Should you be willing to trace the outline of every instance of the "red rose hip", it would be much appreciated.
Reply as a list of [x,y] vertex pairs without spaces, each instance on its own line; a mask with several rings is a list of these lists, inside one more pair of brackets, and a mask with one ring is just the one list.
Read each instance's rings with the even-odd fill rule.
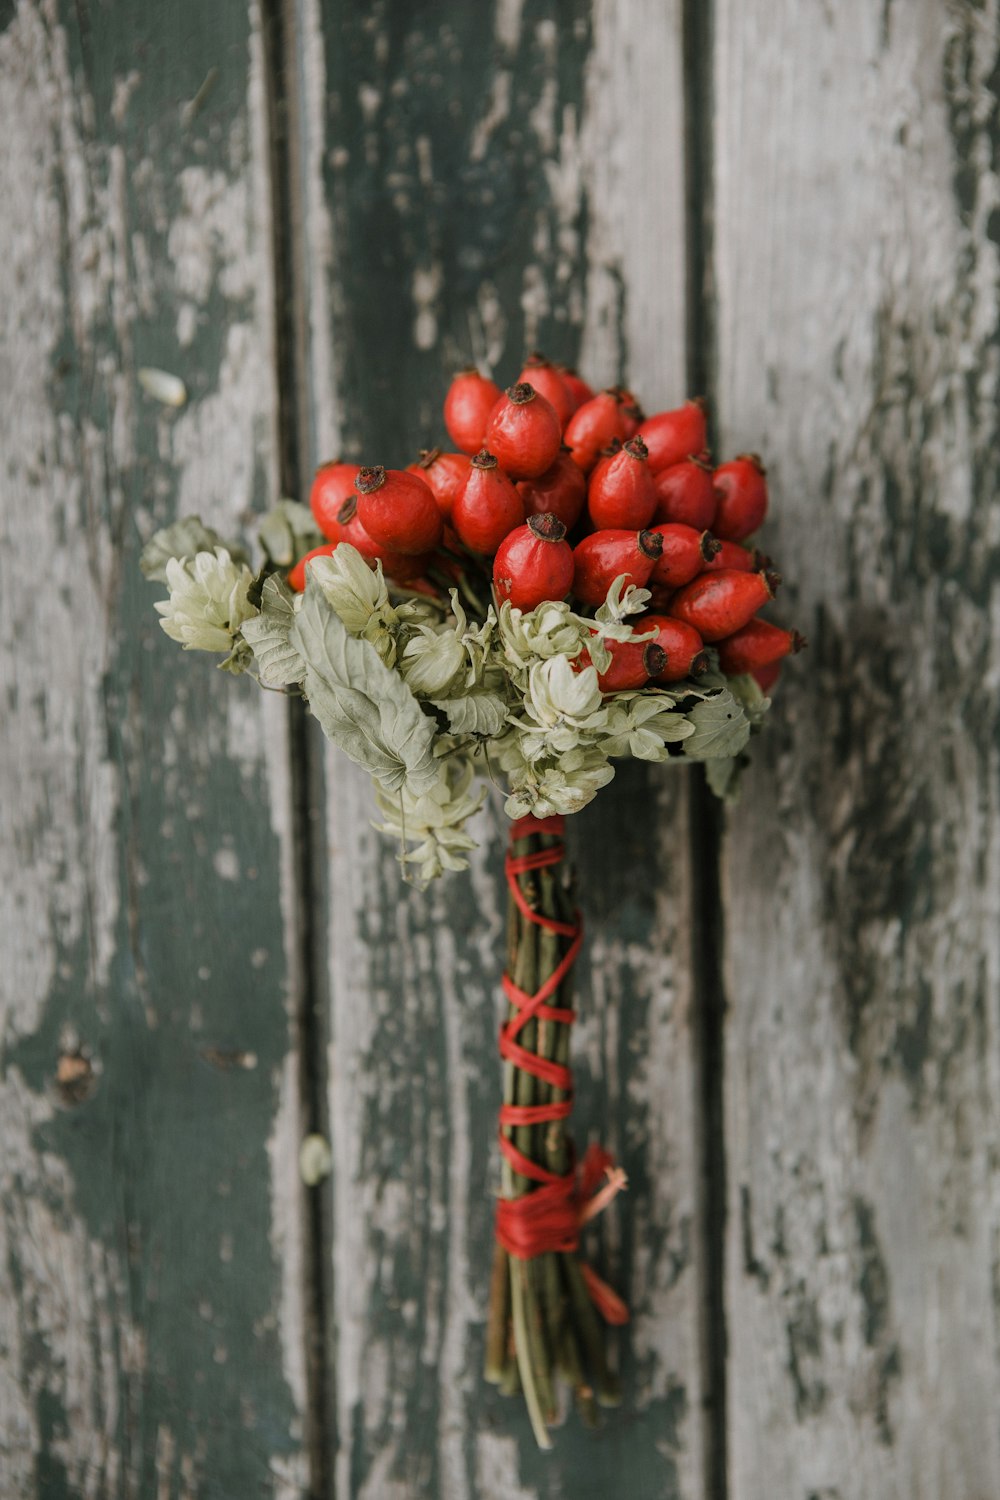
[[436,448],[431,450],[422,450],[418,463],[409,465],[406,472],[416,475],[428,485],[443,517],[449,518],[454,502],[466,482],[470,466],[470,458],[464,454],[448,453]]
[[339,532],[336,516],[343,502],[353,493],[355,481],[360,465],[335,461],[321,465],[317,470],[310,490],[310,507],[318,528],[328,540],[335,541],[339,539]]
[[555,514],[568,530],[574,526],[582,513],[586,497],[586,479],[567,451],[561,449],[551,467],[537,478],[519,481],[517,488],[528,515],[550,513]]
[[461,542],[472,551],[484,555],[494,554],[506,536],[525,521],[524,504],[513,482],[499,466],[495,456],[483,448],[472,460],[468,478],[452,509],[452,524]]
[[667,467],[654,475],[654,485],[657,496],[656,521],[683,523],[694,527],[699,531],[711,528],[714,520],[716,501],[711,466],[704,456],[699,455]]
[[617,388],[607,388],[578,408],[566,426],[565,442],[578,466],[587,474],[594,467],[600,454],[616,440],[624,442],[628,425],[621,393]]
[[468,367],[454,376],[444,402],[444,419],[446,428],[456,447],[469,456],[475,454],[482,446],[491,413],[501,393],[494,382],[485,378],[473,367]]
[[358,509],[358,496],[353,494],[343,504],[337,518],[341,531],[341,539],[353,547],[373,566],[376,561],[381,561],[387,576],[400,583],[408,582],[424,573],[429,560],[428,554],[404,555],[377,543],[363,525]]
[[574,368],[561,364],[556,364],[555,368],[562,377],[572,399],[573,412],[587,401],[593,399],[594,393],[591,387],[582,378]]
[[648,447],[650,471],[655,475],[664,469],[701,453],[706,447],[707,433],[704,406],[699,399],[687,402],[679,408],[654,414],[642,422],[637,431]]
[[628,440],[618,452],[600,459],[590,475],[587,493],[587,507],[592,520],[597,529],[642,529],[651,523],[656,506],[656,492],[647,464],[647,451],[641,438]]
[[430,487],[415,475],[404,471],[388,470],[380,465],[360,469],[354,485],[359,498],[358,513],[365,530],[378,545],[403,554],[417,554],[434,550],[441,542],[443,527],[441,514]]
[[660,682],[674,682],[701,675],[707,670],[709,663],[703,648],[703,641],[697,630],[681,621],[662,614],[648,614],[635,622],[635,629],[644,631],[656,629],[655,643],[661,647],[665,657],[664,665],[655,678]]
[[546,600],[563,600],[572,588],[575,569],[573,550],[565,540],[565,525],[553,514],[531,515],[525,524],[517,527],[506,536],[497,549],[493,569],[494,588],[499,602],[507,601],[518,610],[529,611]]
[[[598,674],[598,683],[603,693],[640,689],[652,679],[657,678],[666,666],[666,654],[656,640],[642,641],[628,641],[606,640],[605,645],[611,655],[612,660],[607,671]],[[636,628],[644,630],[645,622],[640,622]]]
[[543,355],[537,352],[530,355],[515,383],[530,383],[537,393],[550,402],[556,414],[562,429],[575,409],[576,405],[565,380],[557,368]]
[[744,626],[718,643],[720,668],[728,675],[742,674],[772,665],[790,654],[796,653],[805,647],[806,641],[797,631],[783,629],[764,620],[752,618]]
[[330,556],[337,548],[339,541],[333,541],[308,552],[299,559],[286,574],[286,580],[289,586],[294,592],[299,593],[305,591],[306,581],[305,570],[306,566],[312,559],[322,556]]
[[769,693],[776,684],[781,672],[782,664],[780,660],[764,667],[753,669],[750,674],[754,678],[758,685],[765,694]]
[[633,532],[622,530],[607,530],[594,533],[582,539],[574,549],[575,568],[573,594],[584,604],[594,606],[604,604],[609,588],[618,576],[625,575],[625,588],[630,585],[643,586],[649,578],[654,564],[662,552],[662,538],[654,531]]
[[779,575],[771,571],[753,572],[725,571],[703,573],[678,591],[671,602],[669,614],[694,627],[707,643],[718,642],[743,627],[773,595],[780,581]]
[[538,477],[552,465],[561,447],[561,423],[552,405],[527,382],[521,382],[508,388],[496,403],[488,424],[485,446],[496,458],[499,465],[514,480]]
[[757,549],[747,549],[738,543],[730,541],[719,541],[716,554],[705,562],[704,568],[711,571],[730,570],[749,572],[758,571],[770,565],[769,559]]
[[757,454],[743,454],[716,469],[713,477],[716,499],[716,515],[713,526],[718,535],[725,540],[740,541],[757,530],[766,516],[768,504],[766,473],[761,460]]
[[670,587],[677,588],[689,582],[698,575],[719,549],[719,542],[706,531],[698,532],[694,528],[678,523],[665,523],[653,528],[662,538],[663,544],[661,557],[654,565],[651,576],[653,582]]

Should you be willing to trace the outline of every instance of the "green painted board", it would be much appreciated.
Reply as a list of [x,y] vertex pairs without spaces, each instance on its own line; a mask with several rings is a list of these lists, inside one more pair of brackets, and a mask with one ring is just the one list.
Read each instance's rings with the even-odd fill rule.
[[[503,938],[503,804],[494,800],[480,821],[484,842],[473,871],[421,896],[403,886],[393,850],[370,830],[371,797],[363,778],[334,753],[326,761],[331,1130],[335,1162],[331,1257],[337,1496],[467,1497],[703,1493],[696,1101],[686,930],[687,788],[683,773],[624,768],[614,789],[570,829],[590,931],[576,1040],[578,1144],[602,1135],[630,1172],[631,1192],[591,1234],[594,1256],[629,1298],[635,1321],[615,1344],[627,1396],[594,1435],[569,1416],[550,1456],[536,1452],[521,1402],[503,1400],[481,1377],[497,1166],[499,976]],[[625,375],[662,405],[684,397],[683,200],[679,10],[651,4],[596,8],[585,5],[305,6],[299,10],[304,239],[308,248],[311,462],[336,452],[400,467],[444,435],[439,410],[452,370],[476,359],[509,384],[532,347],[576,363],[600,386]],[[633,193],[639,159],[657,191]]]
[[[270,239],[261,41],[253,11],[184,5],[24,6],[0,33],[2,352],[0,431],[4,538],[0,589],[5,727],[2,743],[3,956],[0,1126],[0,1491],[6,1496],[242,1496],[303,1493],[303,1385],[296,1197],[297,1099],[289,1017],[287,752],[283,708],[213,677],[209,659],[183,658],[159,630],[136,562],[143,537],[179,512],[198,508],[236,529],[273,496],[275,464]],[[189,400],[175,411],[144,395],[136,371],[149,365],[180,376]]]

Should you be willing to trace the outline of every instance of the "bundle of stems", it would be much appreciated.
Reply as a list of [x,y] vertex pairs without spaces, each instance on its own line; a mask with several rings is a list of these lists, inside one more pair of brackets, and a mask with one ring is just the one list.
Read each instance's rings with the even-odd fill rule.
[[[523,1391],[534,1434],[540,1448],[552,1447],[549,1428],[557,1419],[557,1376],[569,1384],[584,1422],[596,1425],[598,1404],[611,1407],[620,1403],[619,1383],[607,1362],[604,1331],[576,1251],[547,1251],[524,1260],[496,1243],[490,1297],[485,1366],[485,1377],[508,1395]],[[573,939],[532,922],[520,909],[511,890],[508,899],[508,971],[518,989],[533,996],[558,967]],[[571,925],[576,917],[567,863],[514,875],[530,911]],[[538,1124],[501,1127],[519,1152],[561,1177],[573,1167],[572,1148],[563,1119]],[[518,1043],[536,1056],[569,1065],[570,1024],[532,1017],[520,1032]],[[508,1061],[504,1063],[503,1097],[506,1104],[533,1106],[567,1100],[567,1094]],[[501,1196],[514,1199],[536,1190],[536,1183],[521,1175],[503,1158]],[[511,841],[514,858],[551,848],[561,841],[551,834],[536,833]],[[553,1007],[571,1009],[572,968],[551,1000]],[[517,1013],[511,1004],[508,1019]]]

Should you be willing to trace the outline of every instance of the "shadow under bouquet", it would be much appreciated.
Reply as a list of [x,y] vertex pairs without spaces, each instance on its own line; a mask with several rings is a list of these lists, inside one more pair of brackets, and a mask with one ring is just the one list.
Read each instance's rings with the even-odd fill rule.
[[613,780],[615,761],[625,757],[682,765],[701,760],[716,794],[731,799],[784,657],[804,644],[798,635],[760,617],[780,582],[769,560],[747,543],[767,513],[767,480],[755,454],[712,466],[700,401],[645,418],[631,392],[615,387],[594,394],[575,373],[534,355],[505,393],[474,369],[454,377],[443,417],[454,450],[428,449],[405,471],[333,461],[317,470],[308,506],[284,499],[259,526],[260,563],[193,517],[158,532],[143,550],[143,572],[170,590],[157,607],[164,631],[186,648],[221,653],[221,669],[303,699],[327,737],[371,775],[381,830],[396,840],[406,877],[420,884],[464,868],[474,841],[468,825],[492,786],[501,788],[511,825],[505,871],[509,891],[499,1139],[501,1171],[485,1374],[507,1392],[523,1392],[537,1442],[547,1448],[558,1410],[557,1376],[569,1384],[585,1421],[619,1398],[600,1324],[626,1321],[625,1304],[579,1254],[581,1229],[625,1183],[607,1153],[594,1145],[577,1161],[567,1127],[573,1099],[570,1047],[573,966],[582,945],[582,923],[561,837],[565,820]]

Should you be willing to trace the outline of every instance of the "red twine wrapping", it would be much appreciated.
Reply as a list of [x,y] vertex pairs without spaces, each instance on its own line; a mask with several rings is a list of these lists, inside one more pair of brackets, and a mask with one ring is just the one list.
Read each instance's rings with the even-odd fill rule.
[[[626,1184],[625,1174],[602,1147],[591,1145],[578,1172],[575,1162],[564,1175],[556,1174],[524,1155],[504,1132],[506,1128],[537,1125],[566,1119],[572,1111],[572,1074],[569,1068],[526,1050],[516,1039],[531,1019],[571,1025],[575,1011],[549,1004],[576,960],[584,933],[579,912],[572,923],[561,922],[532,910],[519,885],[517,876],[561,863],[565,846],[560,842],[522,857],[507,853],[504,870],[513,899],[527,920],[572,941],[557,967],[533,996],[523,992],[505,972],[502,987],[515,1014],[500,1028],[499,1050],[503,1059],[565,1094],[567,1098],[537,1105],[504,1104],[500,1111],[500,1149],[514,1171],[538,1185],[518,1198],[501,1198],[497,1204],[496,1237],[507,1253],[526,1260],[550,1251],[576,1252],[581,1227],[602,1210]],[[591,1299],[608,1322],[619,1324],[628,1321],[629,1313],[622,1299],[584,1262],[581,1271]],[[527,816],[512,823],[510,843],[537,834],[562,835],[565,820],[559,816],[542,819]]]

